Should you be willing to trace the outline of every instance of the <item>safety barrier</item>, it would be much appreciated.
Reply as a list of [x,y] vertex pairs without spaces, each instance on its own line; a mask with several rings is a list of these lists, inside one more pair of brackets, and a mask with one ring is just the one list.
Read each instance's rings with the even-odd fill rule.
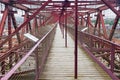
[[[55,27],[54,27],[43,37],[36,43],[35,44],[31,49],[29,49],[25,52],[23,52],[24,56],[23,55],[15,65],[14,63],[15,60],[10,60],[14,62],[10,64],[10,65],[14,66],[13,67],[9,69],[9,65],[8,68],[9,70],[8,72],[5,68],[4,72],[1,72],[1,76],[2,75],[0,80],[24,80],[28,79],[26,80],[35,80],[39,79],[39,77],[43,68],[44,64],[46,61],[47,56],[49,52],[49,50],[51,46],[52,42],[54,38],[56,26],[55,24]],[[7,53],[7,56],[10,57],[10,56],[11,55],[11,57],[15,57],[16,56],[14,53],[14,55],[10,54],[9,56]],[[7,61],[4,60],[0,63],[2,64],[4,61],[4,66],[6,61],[7,63]],[[24,45],[27,43],[22,44]],[[15,51],[15,50],[16,49],[12,50]],[[0,67],[3,68],[5,67]],[[30,42],[29,44],[31,44]],[[17,58],[13,58],[15,59]]]
[[[113,80],[119,80],[120,74],[120,46],[114,43],[109,41],[96,36],[90,34],[85,32],[79,31],[78,32],[78,39],[79,43],[84,50],[88,52],[87,53],[91,56],[93,60],[99,64],[110,76]],[[73,37],[74,33],[74,28],[70,28],[69,26],[68,30],[69,32]]]

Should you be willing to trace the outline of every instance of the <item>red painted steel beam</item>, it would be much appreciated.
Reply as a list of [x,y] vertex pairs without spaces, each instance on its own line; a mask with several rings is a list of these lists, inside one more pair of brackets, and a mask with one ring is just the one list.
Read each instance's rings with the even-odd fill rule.
[[[106,5],[102,5],[104,6],[101,6],[97,8],[93,11],[90,11],[90,10],[87,12],[85,13],[90,13],[90,14],[94,13],[98,11],[101,11],[109,9]],[[116,8],[116,4],[112,4],[114,8],[115,6]]]
[[[79,4],[81,5],[78,5],[78,9],[81,10],[81,9],[84,10],[97,10],[94,8],[90,8],[89,6],[89,8],[85,6],[90,5],[89,4],[83,5]],[[61,7],[64,5],[60,5],[56,4],[57,5],[53,4],[49,4],[48,7],[49,8],[57,8],[57,6],[60,10],[60,8],[63,9]],[[67,7],[73,9],[75,6],[76,5],[70,5]],[[80,6],[84,6],[86,7],[82,7]],[[93,4],[92,3],[92,5],[93,5]]]
[[59,14],[55,13],[57,12],[53,12],[52,11],[51,16],[53,20],[52,22],[52,20],[47,23],[56,23],[59,19]]
[[[79,11],[84,10],[89,10],[96,11],[96,9],[94,8],[88,8],[78,7],[78,10],[81,10]],[[60,9],[61,8],[59,7],[50,7],[45,9],[47,10],[62,10],[62,8]],[[75,7],[70,7],[72,6],[69,7],[67,7],[72,9],[66,9],[69,10],[73,11],[74,9],[73,8]],[[58,8],[59,8],[59,9],[58,9]]]
[[116,28],[119,20],[119,17],[117,15],[114,21],[114,23],[110,32],[109,39],[110,40],[112,40],[112,38],[114,34]]
[[0,0],[1,3],[15,7],[22,10],[28,11],[29,9],[29,8],[21,4],[15,4],[11,5],[12,3],[8,0]]
[[99,15],[98,13],[97,18],[95,24],[94,30],[93,34],[95,35],[96,30],[99,20]]
[[[97,8],[96,6],[96,9],[92,8],[86,8],[87,5],[90,5],[88,4],[86,4],[84,8],[79,7],[80,10],[85,10],[83,11],[88,10],[90,10],[85,13],[94,13],[98,11],[99,10],[105,10],[109,8],[106,6],[101,6]],[[61,5],[50,4],[49,6],[52,6],[52,10],[54,7],[56,7],[54,8],[59,7],[59,8],[63,6]],[[75,6],[76,5],[71,5],[68,7],[74,8]],[[113,2],[114,1],[110,2],[113,6],[117,6],[111,2]],[[97,3],[96,5],[98,5]],[[80,5],[79,4],[79,6],[80,6]]]
[[[96,30],[99,34],[99,36],[102,36],[106,39],[108,39],[107,31],[106,30],[104,21],[102,13],[102,11],[99,11],[98,15],[97,13],[97,17],[95,25],[93,34],[95,35]],[[101,28],[99,27],[102,27],[103,31],[103,35],[102,33],[100,33]],[[98,27],[100,29],[95,29]],[[102,25],[103,26],[101,26],[101,25]]]
[[100,16],[99,14],[101,25],[102,23],[103,32],[106,39],[108,39],[107,31],[105,25],[103,17],[102,12],[100,12]]
[[41,1],[35,1],[37,2],[25,0],[24,1],[22,0],[16,0],[11,2],[14,4],[21,4],[34,5],[40,5],[41,3]]
[[[12,7],[9,7],[8,20],[8,37],[12,32],[11,19],[11,12],[10,14],[11,9],[10,8]],[[12,38],[10,38],[8,42],[8,47],[9,45],[8,49],[11,49],[13,44],[12,43]],[[13,56],[10,56],[9,59],[9,65],[10,63],[9,67],[12,68],[12,63],[11,65],[12,59]]]
[[5,24],[8,14],[8,7],[6,5],[5,10],[2,17],[0,24],[0,35],[1,37],[4,29]]
[[91,27],[94,28],[94,27],[90,18],[90,14],[88,14],[86,22],[86,26],[88,27],[88,32],[89,32]]
[[44,9],[46,5],[48,5],[49,2],[51,2],[51,0],[49,0],[43,4],[40,8],[33,13],[33,15],[32,15],[25,21],[24,22],[24,23],[19,26],[15,31],[2,42],[0,43],[0,47],[4,44],[13,36],[17,33],[30,21],[37,15],[38,15],[40,11]]
[[12,4],[14,5],[12,6],[25,11],[29,11],[30,8],[27,7],[21,4]]
[[[23,29],[23,30],[25,33],[29,32],[28,29],[28,25],[29,27],[28,22]],[[24,19],[25,22],[29,17],[29,16],[28,12],[25,12]]]
[[74,64],[74,69],[75,67],[74,72],[74,78],[77,79],[78,77],[78,46],[77,48],[78,42],[78,0],[75,0],[75,36],[74,34],[75,38],[75,42],[74,55],[74,61],[75,59]]
[[111,57],[110,64],[111,64],[110,68],[112,73],[114,73],[115,65],[115,45],[111,45]]
[[37,17],[35,17],[32,24],[33,24],[32,32],[33,30],[34,32],[32,33],[35,33],[35,35],[38,31],[38,26]]
[[[18,2],[22,4],[27,4],[34,3],[32,4],[39,3],[43,3],[47,1],[41,1],[43,0],[37,1],[39,0],[33,1],[35,0],[31,1],[27,1],[23,0],[25,1],[21,0],[19,1],[16,2]],[[90,1],[78,1],[78,3],[104,3],[101,1],[92,1],[88,0]],[[58,0],[60,1],[53,1],[49,3],[63,3],[65,1],[61,0],[62,1]],[[69,1],[70,3],[74,3],[74,1]],[[15,2],[17,1],[13,1],[13,3],[17,3]]]
[[45,23],[49,22],[47,21],[51,19],[53,15],[51,15],[44,21],[43,21],[39,27],[43,26],[44,24],[45,26]]
[[[65,47],[67,47],[67,11],[65,11],[65,21],[64,19],[65,23]],[[67,10],[67,9],[66,8],[66,10]]]
[[[101,1],[89,1],[91,0],[87,1],[88,0],[84,1],[78,1],[78,3],[104,3]],[[39,1],[31,1],[29,2],[36,3],[41,3],[39,2],[43,3],[47,1],[41,1],[43,0]],[[58,0],[50,2],[51,3],[63,3],[65,1],[56,1]],[[74,3],[74,1],[69,1],[70,3]],[[24,3],[24,2],[23,1],[23,3]]]
[[[8,17],[8,34],[9,36],[12,32],[11,21],[11,14],[9,12]],[[12,39],[10,39],[9,42],[9,49],[13,48],[12,47]]]
[[[17,24],[14,14],[12,12],[11,16],[13,25],[15,30],[17,29]],[[21,41],[19,33],[20,32],[16,33],[17,39],[19,44],[20,42],[21,44]]]
[[[34,45],[31,49],[30,51],[29,49],[29,53],[28,51],[25,56],[18,62],[20,63],[18,63],[6,74],[5,75],[5,76],[0,79],[2,80],[8,80],[15,72],[25,61],[35,50],[36,48],[37,50],[37,48],[40,44],[40,42],[41,44],[43,40],[56,28],[54,26],[47,34]],[[49,2],[48,0],[47,4]],[[44,64],[43,62],[42,65]]]
[[[27,32],[28,24],[26,24],[25,27],[22,28],[22,33],[26,33]],[[21,16],[24,17],[24,21],[26,21],[28,17],[29,17],[28,12],[25,11],[25,15]],[[24,35],[21,34],[21,39],[24,40]]]
[[5,4],[9,4],[9,0],[0,0],[0,2]]

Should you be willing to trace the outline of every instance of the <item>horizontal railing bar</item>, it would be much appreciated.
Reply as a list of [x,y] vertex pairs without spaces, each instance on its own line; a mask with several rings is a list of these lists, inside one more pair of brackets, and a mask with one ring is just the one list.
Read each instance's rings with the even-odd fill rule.
[[[91,57],[98,65],[102,67],[103,70],[107,73],[108,73],[108,74],[112,79],[113,80],[119,80],[119,77],[118,79],[117,75],[114,74],[114,67],[116,66],[115,61],[113,58],[116,56],[112,54],[116,54],[117,51],[118,53],[120,49],[120,45],[114,43],[108,40],[106,40],[102,38],[96,36],[85,32],[78,31],[79,39],[78,37],[79,43],[83,49],[87,52],[90,57],[91,55]],[[99,60],[98,61],[97,57],[101,57],[105,55],[110,55],[108,56],[112,57],[108,62],[110,61],[110,65],[111,69],[110,69],[106,66]],[[74,32],[74,29],[72,28],[70,28],[68,29],[71,35],[73,36]],[[99,54],[100,51],[104,51],[107,52],[108,50],[108,53],[103,54]],[[96,54],[93,52],[98,52],[98,55],[96,55],[97,53]],[[95,46],[95,43],[97,43],[97,46]],[[109,60],[109,57],[108,58]]]
[[5,75],[5,76],[0,79],[2,80],[8,80],[15,72],[26,60],[34,51],[39,45],[41,42],[42,44],[42,40],[43,42],[45,38],[54,30],[56,26],[54,27],[41,39],[32,47],[30,51],[26,53],[26,54],[14,67],[6,74]]
[[89,50],[83,46],[82,47],[92,58],[96,63],[97,61],[97,64],[100,64],[98,65],[102,67],[104,71],[106,71],[113,80],[120,80],[115,76],[116,75],[112,73],[109,69],[104,66],[105,65],[101,63]]
[[108,44],[112,44],[115,45],[115,46],[120,48],[120,45],[114,43],[110,41],[105,39],[101,39],[100,37],[90,34],[89,34],[85,32],[80,32],[80,33],[91,36],[92,38],[93,36],[95,40],[96,37],[96,39],[103,40],[104,44],[106,41]]

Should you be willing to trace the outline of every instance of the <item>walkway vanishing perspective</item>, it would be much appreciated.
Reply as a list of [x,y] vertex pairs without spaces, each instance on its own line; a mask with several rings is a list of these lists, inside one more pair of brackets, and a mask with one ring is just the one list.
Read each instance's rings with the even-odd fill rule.
[[[64,46],[65,42],[63,38],[62,37],[61,31],[60,30],[58,26],[57,29],[53,43],[53,44],[46,62],[45,67],[41,75],[39,80],[74,80],[74,42],[68,34],[68,46],[67,48]],[[92,61],[90,57],[79,47],[78,50],[78,70],[79,68],[78,73],[78,80],[111,80],[111,78],[100,68],[102,67],[99,67],[96,63]]]
[[[120,0],[0,0],[0,80],[75,80],[73,79],[82,80],[120,80],[120,19]],[[31,40],[30,36],[34,36],[36,40]],[[27,38],[25,34],[29,34]]]

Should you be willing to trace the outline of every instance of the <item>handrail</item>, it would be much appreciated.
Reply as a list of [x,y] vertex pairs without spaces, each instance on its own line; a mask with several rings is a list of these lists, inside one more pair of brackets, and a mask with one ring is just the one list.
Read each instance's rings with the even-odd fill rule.
[[80,33],[88,35],[97,39],[102,40],[105,42],[110,43],[108,44],[112,44],[118,47],[120,47],[120,45],[119,45],[115,43],[110,41],[103,38],[101,38],[97,36],[84,32],[79,31]]
[[[97,62],[99,65],[100,66],[102,67],[104,71],[106,71],[113,80],[119,80],[117,76],[114,74],[112,73],[114,73],[115,63],[114,64],[115,60],[115,53],[116,55],[115,50],[119,50],[120,48],[120,46],[114,43],[107,40],[101,38],[94,35],[93,35],[83,32],[78,33],[85,36],[86,34],[88,39],[89,37],[90,41],[88,42],[92,44],[90,45],[90,46],[85,43],[88,47],[88,48],[82,45],[83,49],[85,49],[95,62]],[[100,49],[98,48],[97,47],[95,51],[93,50],[94,46],[91,45],[94,43],[93,39],[94,40],[99,40],[99,41],[95,43],[103,44],[103,46],[107,45],[110,45],[108,46],[109,50],[108,55],[110,55],[110,59],[109,66],[110,64],[110,69],[106,67],[108,66],[104,66],[106,65],[97,59],[97,56],[94,55],[93,52],[95,52],[97,53],[97,49]],[[82,40],[81,44],[84,43]],[[104,43],[100,43],[100,41],[102,42]],[[105,47],[101,48],[103,49]],[[104,52],[106,52],[105,50]]]
[[56,26],[54,27],[41,39],[32,47],[30,51],[26,53],[26,54],[14,67],[6,74],[4,74],[6,75],[2,77],[1,80],[8,80],[14,73],[25,61],[34,51],[40,44],[41,43],[42,43],[47,36],[56,28]]
[[[120,68],[119,63],[120,65],[118,58],[120,59],[120,57],[118,56],[117,56],[120,52],[120,45],[114,43],[108,40],[106,40],[102,38],[96,36],[85,32],[78,31],[78,36],[79,34],[78,40],[81,46],[88,54],[89,55],[90,55],[92,59],[102,67],[104,71],[106,71],[110,77],[114,80],[118,80],[120,79],[116,76],[118,75],[113,74],[117,71],[120,70]],[[68,30],[73,37],[74,34],[74,28],[72,28],[68,27]],[[106,63],[103,63],[101,60],[98,60],[98,57],[102,57],[103,59],[104,60],[109,63],[107,63],[109,65],[109,69],[107,65],[106,67]]]

